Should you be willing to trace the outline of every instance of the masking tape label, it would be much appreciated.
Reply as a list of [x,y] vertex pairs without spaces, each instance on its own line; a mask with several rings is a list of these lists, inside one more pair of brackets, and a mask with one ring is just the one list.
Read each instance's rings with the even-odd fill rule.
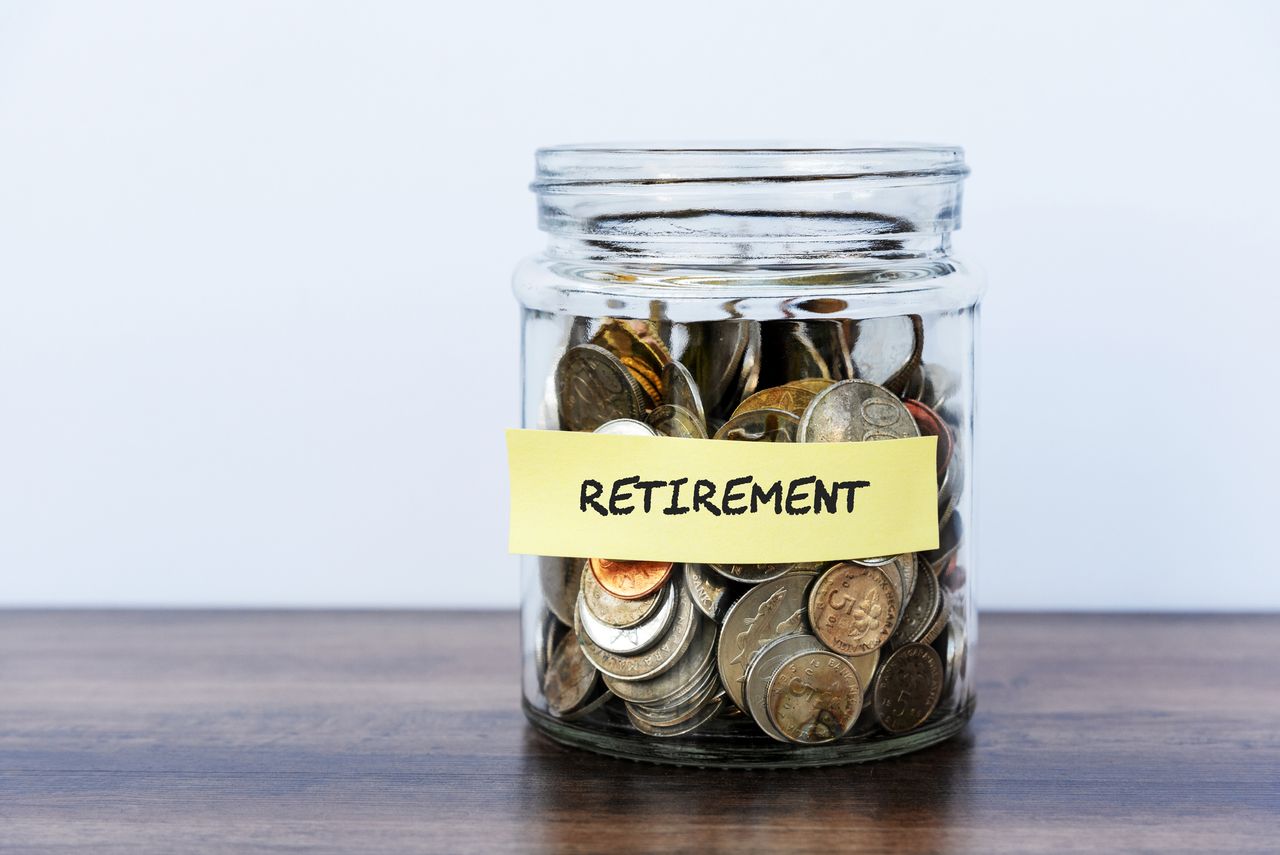
[[933,549],[939,545],[935,437],[847,443],[758,443],[513,429],[507,432],[510,485],[509,551],[538,555],[710,563],[768,563],[825,561],[888,555]]

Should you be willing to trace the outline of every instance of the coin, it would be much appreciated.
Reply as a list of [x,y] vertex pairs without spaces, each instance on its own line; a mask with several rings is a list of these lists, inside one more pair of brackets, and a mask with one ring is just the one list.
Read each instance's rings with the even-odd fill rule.
[[641,421],[630,419],[615,419],[604,423],[595,428],[594,433],[606,435],[635,436],[651,437],[657,435],[653,428]]
[[843,379],[850,376],[847,372],[847,346],[841,325],[832,321],[773,320],[761,324],[762,380],[767,386],[777,386],[805,378]]
[[575,634],[571,630],[556,646],[551,655],[544,681],[544,693],[550,712],[562,717],[585,703],[596,683],[597,672],[583,653]]
[[731,418],[746,413],[763,409],[779,410],[792,414],[798,419],[816,394],[812,392],[792,385],[787,385],[764,389],[745,399],[733,410]]
[[668,585],[661,591],[660,606],[651,618],[640,624],[625,628],[611,626],[593,615],[586,605],[584,592],[580,593],[575,615],[578,621],[575,625],[586,638],[605,651],[620,655],[636,655],[655,645],[669,628],[676,609],[675,585]]
[[941,588],[939,602],[931,623],[919,640],[921,643],[930,644],[940,636],[950,615],[951,609],[951,595],[947,589]]
[[827,650],[817,638],[809,634],[799,634],[774,639],[754,656],[746,672],[744,692],[746,711],[766,734],[779,741],[786,742],[790,741],[776,728],[768,717],[767,700],[771,678],[784,661],[797,653],[823,651]]
[[903,402],[916,424],[920,435],[937,437],[937,471],[940,481],[947,470],[954,444],[953,434],[949,426],[928,406],[916,400],[907,400]]
[[[655,678],[674,666],[689,648],[697,625],[704,619],[694,606],[690,598],[678,587],[679,595],[676,602],[675,615],[667,632],[654,646],[642,653],[630,656],[611,653],[601,648],[583,633],[579,633],[579,640],[588,659],[604,674],[617,680],[642,680]],[[580,612],[575,612],[575,617],[581,617]]]
[[717,636],[716,625],[705,617],[696,621],[694,634],[687,651],[672,667],[659,676],[645,680],[618,680],[608,675],[603,680],[617,696],[626,701],[637,703],[655,704],[663,702],[680,695],[681,691],[703,679],[712,670]]
[[801,389],[809,392],[815,395],[820,392],[833,385],[836,381],[825,378],[807,378],[788,382],[785,387]]
[[671,727],[657,727],[636,718],[629,706],[627,710],[631,723],[639,730],[647,735],[657,737],[670,737],[684,735],[694,731],[716,717],[720,712],[724,702],[716,699],[703,707],[696,715],[682,723]]
[[581,706],[569,713],[559,716],[563,721],[574,721],[583,718],[600,709],[615,697],[611,691],[604,689],[598,691]]
[[937,579],[932,572],[923,572],[918,575],[916,588],[903,609],[901,620],[890,641],[893,646],[899,646],[908,643],[921,641],[930,629],[941,604],[942,593]]
[[704,423],[690,411],[678,405],[664,404],[653,409],[646,417],[646,422],[657,434],[670,437],[683,438],[708,439]]
[[918,436],[918,429],[905,405],[886,389],[862,380],[847,380],[836,384],[817,394],[801,418],[798,434],[802,442],[869,441],[902,438]]
[[923,346],[923,330],[921,317],[913,315],[867,318],[857,322],[856,335],[850,355],[855,377],[897,391],[901,390],[918,363]]
[[591,558],[588,563],[597,580],[607,592],[618,598],[626,600],[646,597],[661,587],[669,577],[673,566],[672,562],[637,561]]
[[582,559],[560,557],[538,556],[540,586],[548,608],[565,626],[573,626],[573,613],[580,588],[581,575],[580,570]]
[[894,650],[885,660],[875,680],[873,708],[877,719],[884,728],[892,733],[905,733],[920,727],[929,717],[939,700],[943,683],[942,666],[937,652],[927,644],[912,643]]
[[745,674],[752,658],[773,639],[808,631],[805,616],[806,590],[817,574],[810,572],[797,572],[757,585],[746,592],[729,610],[723,622],[717,653],[717,661],[721,679],[731,699],[740,708],[744,706]]
[[853,563],[865,565],[883,567],[890,582],[894,584],[897,591],[899,603],[905,603],[910,597],[915,588],[918,564],[915,553],[905,553],[899,555],[875,558],[866,558],[856,559]]
[[795,442],[799,423],[797,417],[785,411],[774,409],[759,409],[732,417],[718,429],[713,439],[721,440],[767,442]]
[[899,603],[897,591],[889,575],[893,570],[882,567],[843,562],[833,566],[819,577],[808,597],[809,618],[815,634],[832,650],[848,656],[857,656],[871,652],[887,641],[898,620]]
[[662,596],[668,589],[662,587],[643,597],[632,599],[623,599],[610,594],[599,582],[590,568],[590,562],[584,561],[582,565],[580,589],[584,605],[595,618],[612,627],[623,628],[633,627],[644,622],[653,616],[663,604]]
[[694,387],[701,392],[705,417],[709,419],[734,385],[740,385],[743,356],[753,335],[758,336],[758,329],[753,332],[752,326],[755,322],[744,320],[730,320],[689,325],[690,345],[683,357],[683,361],[694,381]]
[[706,436],[706,413],[697,385],[688,369],[679,361],[670,361],[663,368],[662,377],[665,394],[665,403],[673,406],[680,407],[693,414],[702,427],[702,435]]
[[820,561],[799,563],[724,564],[708,564],[707,566],[728,579],[748,584],[755,584],[776,579],[790,572],[815,572],[823,565]]
[[726,581],[700,564],[688,563],[683,566],[686,590],[699,610],[705,615],[718,622],[723,618],[729,607],[743,593],[741,588]]
[[607,350],[594,344],[584,344],[568,348],[557,367],[556,384],[561,429],[573,431],[593,431],[601,425],[615,419],[636,419],[643,415],[643,392],[625,366]]
[[945,674],[942,698],[951,699],[959,686],[963,685],[966,668],[967,645],[964,623],[954,612],[948,619],[945,639],[944,670]]
[[788,741],[805,744],[818,744],[833,741],[851,730],[862,709],[862,688],[853,666],[843,657],[823,651],[798,653],[786,660],[771,677],[767,701],[767,711],[771,722]]
[[608,319],[602,324],[592,339],[592,343],[607,349],[628,369],[647,397],[650,407],[663,401],[662,368],[671,359],[656,332],[647,321],[635,320]]

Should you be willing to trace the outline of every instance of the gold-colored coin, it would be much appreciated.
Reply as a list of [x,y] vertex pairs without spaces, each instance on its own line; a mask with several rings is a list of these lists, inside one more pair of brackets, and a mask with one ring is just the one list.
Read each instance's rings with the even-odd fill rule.
[[731,419],[745,413],[763,409],[775,409],[790,413],[798,418],[803,414],[809,403],[813,400],[815,393],[790,385],[785,385],[762,390],[743,400],[732,412]]

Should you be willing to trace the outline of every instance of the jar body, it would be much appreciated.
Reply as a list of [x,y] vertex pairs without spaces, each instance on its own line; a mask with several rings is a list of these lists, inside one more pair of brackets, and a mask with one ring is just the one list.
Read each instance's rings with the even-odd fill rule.
[[[863,690],[865,707],[847,736],[817,745],[783,743],[767,735],[752,717],[713,688],[702,708],[668,729],[638,730],[623,700],[611,693],[603,678],[577,709],[558,710],[545,695],[547,668],[555,647],[573,632],[586,556],[558,557],[522,556],[523,695],[526,713],[535,725],[559,741],[630,758],[705,765],[782,766],[827,764],[883,757],[931,744],[957,732],[973,710],[972,650],[977,629],[973,595],[973,408],[974,352],[980,282],[955,259],[869,260],[799,270],[634,268],[624,264],[581,264],[541,256],[523,264],[515,284],[523,305],[523,427],[559,430],[556,372],[569,347],[593,341],[606,324],[625,319],[650,327],[672,359],[702,366],[713,357],[737,362],[697,369],[696,376],[715,384],[716,404],[705,400],[708,436],[714,436],[732,410],[751,394],[805,380],[841,380],[878,371],[904,401],[919,401],[945,425],[950,447],[939,478],[939,548],[916,556],[916,579],[903,598],[927,597],[929,629],[919,638],[936,651],[943,669],[942,691],[926,721],[900,734],[880,725],[874,707],[875,668]],[[727,596],[741,596],[749,586],[723,578],[733,588]],[[717,701],[719,710],[705,721],[696,722]],[[688,704],[670,714],[676,719],[690,712]],[[695,569],[721,582],[712,569]],[[698,348],[717,348],[714,354],[692,352]],[[918,368],[907,364],[918,349]],[[909,376],[892,379],[905,366]],[[877,652],[886,662],[891,649]]]

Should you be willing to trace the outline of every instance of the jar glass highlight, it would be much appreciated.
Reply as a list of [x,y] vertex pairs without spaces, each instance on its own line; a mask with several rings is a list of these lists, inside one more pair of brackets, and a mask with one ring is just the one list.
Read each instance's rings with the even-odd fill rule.
[[[617,576],[605,556],[521,556],[523,709],[534,726],[558,742],[629,758],[685,764],[758,767],[818,765],[875,759],[929,746],[959,732],[974,710],[974,352],[981,279],[950,253],[966,168],[959,147],[911,146],[719,148],[568,146],[539,150],[534,188],[547,249],[519,265],[513,285],[523,310],[522,427],[549,430],[611,430],[726,441],[807,442],[886,437],[839,432],[847,410],[866,394],[889,400],[906,435],[937,436],[939,548],[927,552],[790,566],[662,564]],[[872,637],[852,656],[823,638],[813,612],[827,587],[868,585],[880,592],[846,604],[846,621]]]

